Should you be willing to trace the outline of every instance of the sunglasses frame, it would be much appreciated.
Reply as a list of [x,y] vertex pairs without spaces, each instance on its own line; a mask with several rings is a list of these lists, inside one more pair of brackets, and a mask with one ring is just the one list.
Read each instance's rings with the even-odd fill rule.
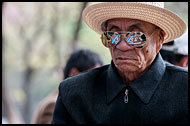
[[[143,48],[146,42],[146,37],[144,33],[142,32],[116,32],[110,31],[106,31],[102,33],[101,38],[102,42],[104,46],[110,48],[110,47],[114,47],[115,46],[121,42],[121,38],[123,34],[125,34],[124,38],[125,38],[125,42],[130,46],[137,48]],[[143,39],[145,40],[141,40],[141,43],[136,43],[138,38],[138,40]],[[112,35],[106,34],[109,32],[113,33]],[[132,39],[136,39],[136,41],[131,41]],[[131,35],[128,37],[125,36],[128,36],[129,33]],[[117,40],[117,38],[120,38],[120,40]],[[133,36],[138,35],[135,37]],[[120,35],[119,36],[119,37],[116,36]],[[141,37],[144,36],[144,38]],[[116,41],[117,43],[114,42]]]

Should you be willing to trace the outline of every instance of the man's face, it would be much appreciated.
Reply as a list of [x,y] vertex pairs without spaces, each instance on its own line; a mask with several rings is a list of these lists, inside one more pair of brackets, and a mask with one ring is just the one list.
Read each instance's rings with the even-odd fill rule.
[[106,30],[109,31],[120,32],[118,31],[127,32],[134,32],[132,31],[139,32],[143,32],[146,36],[147,40],[146,44],[144,48],[135,48],[130,46],[122,39],[120,43],[115,46],[111,48],[109,48],[111,53],[112,58],[115,65],[120,72],[142,72],[151,64],[159,50],[160,50],[163,40],[163,36],[160,35],[160,33],[161,29],[156,28],[156,26],[150,23],[133,19],[119,18],[117,19],[111,19],[107,21],[107,26]]

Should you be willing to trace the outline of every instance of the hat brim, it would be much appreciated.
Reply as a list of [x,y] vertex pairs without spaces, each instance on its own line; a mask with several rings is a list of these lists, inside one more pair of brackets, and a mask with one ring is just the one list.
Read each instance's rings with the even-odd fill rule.
[[141,20],[151,23],[159,27],[163,30],[164,30],[166,34],[164,40],[164,42],[168,42],[173,40],[181,36],[186,30],[186,25],[182,19],[178,16],[172,12],[166,9],[146,4],[139,3],[123,2],[104,2],[106,3],[101,3],[90,6],[84,9],[83,13],[82,15],[85,22],[90,28],[99,34],[102,34],[101,25],[103,22],[109,19],[116,18],[129,18]]

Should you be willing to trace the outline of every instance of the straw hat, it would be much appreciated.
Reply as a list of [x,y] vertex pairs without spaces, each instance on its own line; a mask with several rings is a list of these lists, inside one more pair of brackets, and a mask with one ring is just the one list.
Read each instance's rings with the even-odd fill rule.
[[165,43],[175,39],[181,36],[186,30],[186,25],[182,19],[174,13],[166,9],[164,9],[164,2],[106,2],[98,3],[91,5],[84,9],[83,13],[82,15],[85,22],[89,27],[99,34],[102,34],[101,25],[103,22],[109,19],[116,18],[128,18],[137,19],[152,23],[153,24],[159,27],[163,30],[165,31],[166,35],[164,39]]

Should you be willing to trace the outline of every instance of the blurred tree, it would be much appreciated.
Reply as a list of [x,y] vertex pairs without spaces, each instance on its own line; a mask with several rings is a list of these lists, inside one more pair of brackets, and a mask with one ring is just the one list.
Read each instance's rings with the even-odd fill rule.
[[60,71],[62,68],[61,64],[62,64],[61,58],[60,45],[60,38],[57,32],[59,22],[62,20],[60,18],[61,12],[60,8],[57,7],[59,3],[56,2],[51,4],[52,6],[52,13],[50,21],[50,27],[49,31],[50,37],[50,43],[51,43],[53,48],[52,49],[54,50],[55,54],[55,58],[56,62],[54,67],[53,67],[52,71],[57,70],[55,71]]
[[[45,46],[41,46],[38,53],[35,51],[38,44],[39,44],[39,39],[43,36],[44,28],[48,34],[44,35],[49,37],[49,40],[44,43],[46,45],[50,44],[51,46],[51,50],[55,52],[54,59],[54,67],[49,71],[50,73],[57,70],[62,70],[62,64],[60,52],[61,48],[60,47],[60,37],[57,32],[61,21],[61,14],[63,13],[58,6],[60,3],[55,2],[55,3],[48,4],[50,3],[40,3],[36,4],[35,8],[36,8],[33,13],[33,15],[27,15],[27,12],[25,12],[23,7],[21,7],[17,10],[19,14],[23,14],[21,19],[13,20],[13,25],[17,26],[20,29],[17,29],[19,37],[18,35],[17,37],[21,38],[23,44],[22,53],[23,68],[24,68],[22,80],[22,89],[24,90],[25,96],[24,102],[21,108],[22,114],[24,119],[27,124],[28,122],[29,124],[32,113],[32,98],[31,100],[32,95],[33,95],[31,90],[32,86],[33,75],[38,68],[43,66],[43,64],[47,57],[45,58],[43,54],[48,52],[50,51],[43,47]],[[73,39],[72,44],[69,44],[70,47],[76,47],[76,43],[78,38],[78,32],[80,31],[81,19],[81,15],[76,19],[75,24],[76,28],[72,37]],[[82,14],[82,11],[86,5],[86,3],[76,3],[81,5],[79,12]],[[45,4],[49,6],[51,14],[47,14],[47,13],[44,7],[46,7]],[[34,57],[38,57],[39,60],[36,62],[33,61]],[[41,64],[39,67],[35,67],[37,62]],[[33,19],[32,21],[33,17],[37,17],[34,20]],[[30,19],[26,18],[30,16]],[[66,13],[68,12],[63,12]],[[30,35],[29,33],[30,30]]]
[[72,49],[75,50],[77,49],[77,45],[79,33],[81,27],[82,13],[82,12],[86,6],[87,6],[88,2],[82,2],[81,5],[82,3],[81,8],[80,12],[81,12],[79,17],[78,18],[77,25],[75,26],[77,26],[75,30],[73,39],[71,43],[72,43]]
[[[23,124],[24,122],[20,114],[17,109],[14,105],[11,99],[9,94],[10,90],[8,89],[4,78],[4,74],[2,74],[2,116],[5,116],[7,118],[8,122],[8,123],[15,124]],[[4,36],[3,38],[3,33],[2,35],[2,53],[3,51],[4,42],[3,40]],[[2,2],[2,15],[3,13],[3,3],[5,2]]]
[[[32,46],[34,42],[36,42],[43,30],[44,26],[42,23],[40,23],[43,19],[42,12],[43,8],[42,3],[39,3],[39,6],[36,15],[38,17],[40,17],[35,20],[35,22],[30,22],[31,24],[24,23],[20,23],[20,27],[19,34],[21,38],[22,38],[24,42],[23,54],[23,60],[25,69],[23,78],[23,82],[22,86],[25,93],[26,97],[25,101],[23,105],[23,117],[26,123],[29,123],[31,115],[31,95],[30,91],[32,83],[31,84],[33,74],[35,70],[34,66],[31,63],[32,55],[34,47]],[[27,34],[27,30],[29,30],[25,28],[28,27],[25,25],[28,25],[32,27],[36,27],[33,32],[34,33],[29,36]]]

